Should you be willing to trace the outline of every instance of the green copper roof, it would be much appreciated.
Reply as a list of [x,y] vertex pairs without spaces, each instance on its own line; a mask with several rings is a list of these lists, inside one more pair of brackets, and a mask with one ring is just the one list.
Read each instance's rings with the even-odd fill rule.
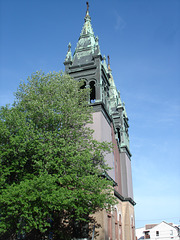
[[77,65],[87,63],[92,61],[93,55],[100,55],[100,50],[99,46],[98,37],[95,37],[91,23],[91,18],[89,14],[89,10],[87,9],[85,18],[83,19],[85,20],[80,36],[74,53],[72,61],[72,65]]

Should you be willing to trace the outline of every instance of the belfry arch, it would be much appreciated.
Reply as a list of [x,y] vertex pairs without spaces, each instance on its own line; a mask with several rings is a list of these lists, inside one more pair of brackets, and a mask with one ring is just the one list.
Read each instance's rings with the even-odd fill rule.
[[82,85],[81,84],[80,89],[85,89],[87,85],[87,80],[85,79],[81,79],[78,81],[80,81]]
[[96,82],[93,80],[92,79],[89,83],[90,89],[90,103],[94,103],[96,99]]

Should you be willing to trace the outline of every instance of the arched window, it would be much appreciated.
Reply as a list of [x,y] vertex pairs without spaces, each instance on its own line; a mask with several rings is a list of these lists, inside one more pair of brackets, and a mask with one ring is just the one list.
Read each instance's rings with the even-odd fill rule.
[[108,218],[108,239],[111,240],[112,240],[112,217],[110,212],[107,216]]
[[135,231],[134,220],[132,216],[131,217],[131,221],[132,235],[132,239],[134,240],[135,238]]
[[118,218],[117,209],[115,209],[115,239],[118,240],[119,240],[119,236],[118,229],[119,228],[118,225]]
[[82,82],[81,80],[82,84],[80,88],[81,89],[85,89],[86,87],[86,81],[82,80]]
[[115,128],[117,129],[118,138],[119,144],[121,140],[120,132],[120,128]]
[[122,223],[121,214],[119,214],[119,232],[120,240],[122,240]]
[[96,92],[95,85],[95,81],[91,81],[89,85],[90,85],[91,92],[90,93],[90,103],[94,103],[96,99]]

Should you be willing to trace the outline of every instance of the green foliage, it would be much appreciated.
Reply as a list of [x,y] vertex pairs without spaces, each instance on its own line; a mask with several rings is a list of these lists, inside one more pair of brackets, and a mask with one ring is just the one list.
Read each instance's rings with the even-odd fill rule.
[[[66,239],[70,238],[73,231],[70,223],[74,221],[88,221],[87,216],[114,203],[114,198],[110,193],[111,189],[110,182],[101,177],[102,172],[106,171],[107,167],[104,160],[104,155],[111,150],[110,145],[104,142],[100,143],[92,138],[93,131],[88,126],[92,121],[92,110],[88,103],[89,89],[80,89],[80,84],[72,79],[67,75],[60,73],[50,73],[46,75],[43,73],[38,72],[29,77],[27,83],[21,83],[16,94],[16,100],[11,108],[7,107],[2,107],[0,111],[0,209],[0,235],[7,233],[22,233],[26,232],[26,236],[33,231],[39,232],[38,239],[42,239],[51,230],[54,234],[54,240],[57,235],[60,240],[65,228],[66,230]],[[52,225],[48,219],[54,220]]]

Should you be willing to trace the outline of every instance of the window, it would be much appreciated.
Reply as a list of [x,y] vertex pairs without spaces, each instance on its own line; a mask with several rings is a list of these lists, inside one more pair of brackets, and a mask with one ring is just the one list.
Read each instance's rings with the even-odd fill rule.
[[95,84],[94,80],[93,82],[92,80],[90,83],[90,90],[91,88],[90,97],[90,103],[94,103],[96,98]]
[[121,214],[119,214],[119,230],[120,240],[122,240],[122,227]]
[[118,218],[117,209],[115,209],[115,239],[119,239],[119,234],[118,234],[119,232],[118,229],[119,231],[118,226],[118,220],[117,216]]
[[156,236],[159,236],[159,231],[156,231]]
[[111,214],[110,212],[107,216],[108,220],[108,239],[111,240],[112,240],[112,221]]
[[173,230],[170,230],[170,235],[173,235]]
[[120,129],[121,128],[117,128],[118,139],[119,143],[121,142]]
[[136,238],[135,237],[135,233],[134,220],[132,215],[131,217],[131,221],[132,235],[132,239]]
[[80,89],[85,89],[86,87],[86,82],[84,82],[86,81],[82,82],[82,87],[81,85]]

